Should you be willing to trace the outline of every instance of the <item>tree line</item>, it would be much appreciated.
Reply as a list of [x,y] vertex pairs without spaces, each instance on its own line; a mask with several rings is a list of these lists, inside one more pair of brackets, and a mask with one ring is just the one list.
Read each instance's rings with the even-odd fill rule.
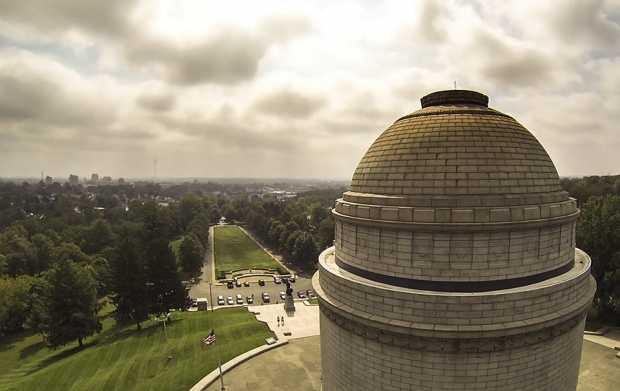
[[[97,195],[80,193],[62,186],[59,193],[51,193],[41,184],[37,186],[6,184],[0,183],[0,212],[17,218],[7,221],[0,232],[0,337],[29,328],[40,333],[51,349],[77,340],[81,347],[83,339],[101,330],[101,319],[98,313],[107,299],[115,306],[111,314],[118,322],[134,322],[137,327],[151,315],[161,315],[171,309],[188,309],[189,301],[183,280],[199,275],[208,241],[209,225],[212,221],[211,213],[196,213],[188,203],[178,202],[166,207],[151,201],[134,199],[124,206],[116,206],[102,210],[95,208]],[[183,237],[177,253],[172,250],[170,242],[179,236]]]

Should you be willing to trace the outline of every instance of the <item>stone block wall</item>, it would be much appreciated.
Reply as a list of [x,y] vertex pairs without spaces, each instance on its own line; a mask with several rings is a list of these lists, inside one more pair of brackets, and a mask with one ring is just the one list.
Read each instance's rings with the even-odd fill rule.
[[322,391],[363,391],[368,390],[395,391],[414,390],[437,391],[455,390],[514,391],[574,391],[577,385],[582,343],[583,321],[563,334],[543,342],[524,347],[489,353],[446,353],[407,349],[389,345],[357,335],[344,329],[321,313],[320,323],[321,331]]
[[357,225],[337,219],[336,223],[335,244],[338,257],[342,262],[360,269],[389,276],[439,281],[479,281],[518,278],[554,270],[568,264],[573,260],[575,249],[574,237],[576,221],[568,221],[560,225],[510,231],[484,232],[437,232],[418,230],[400,230],[371,226]]

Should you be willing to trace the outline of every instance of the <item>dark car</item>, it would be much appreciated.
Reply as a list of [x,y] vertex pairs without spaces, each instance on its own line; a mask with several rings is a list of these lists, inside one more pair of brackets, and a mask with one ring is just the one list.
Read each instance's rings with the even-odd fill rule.
[[227,284],[228,289],[233,289],[234,287],[234,285],[232,281],[228,281]]
[[242,286],[241,282],[237,280],[235,283],[236,288],[237,287],[241,287]]
[[288,277],[282,277],[281,280],[282,283],[285,284],[288,282],[289,282],[289,281]]
[[306,298],[306,296],[304,292],[302,291],[298,291],[297,294],[299,298]]
[[265,285],[265,281],[261,279],[259,279],[258,282],[259,286],[263,286]]
[[288,278],[288,280],[290,283],[294,283],[296,280],[294,276],[292,276]]
[[262,295],[262,300],[264,303],[268,303],[270,302],[270,298],[267,292],[263,292]]
[[246,287],[249,287],[250,285],[251,284],[247,281],[246,281],[242,284]]
[[191,307],[197,307],[197,299],[193,298],[191,300]]
[[251,296],[247,296],[246,299],[247,304],[253,304],[253,298]]

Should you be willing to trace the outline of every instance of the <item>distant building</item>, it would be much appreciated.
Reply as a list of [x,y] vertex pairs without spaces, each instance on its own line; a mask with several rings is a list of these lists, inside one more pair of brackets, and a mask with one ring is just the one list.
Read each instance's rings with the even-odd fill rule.
[[73,186],[79,184],[79,177],[77,175],[73,175],[73,174],[69,176],[69,184]]
[[45,181],[46,185],[52,185],[53,182],[52,177],[48,176],[47,175]]
[[112,182],[112,180],[110,176],[104,176],[101,180],[102,183],[108,184]]
[[124,178],[119,178],[118,180],[118,184],[124,184],[125,182]]
[[99,182],[99,178],[98,174],[94,173],[91,176],[91,181],[95,183]]

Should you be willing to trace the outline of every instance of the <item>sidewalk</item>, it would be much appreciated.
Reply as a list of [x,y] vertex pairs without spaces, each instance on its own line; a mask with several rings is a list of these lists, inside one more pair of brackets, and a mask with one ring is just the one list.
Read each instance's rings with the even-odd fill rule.
[[[305,301],[295,302],[296,311],[287,313],[284,309],[284,304],[276,304],[248,307],[249,311],[255,314],[258,320],[267,324],[271,331],[275,334],[277,341],[275,345],[263,345],[231,360],[222,364],[223,376],[226,389],[235,390],[292,390],[315,391],[320,389],[319,319],[319,310],[317,305],[308,305]],[[219,370],[215,369],[200,381],[189,391],[212,390],[220,390]],[[234,370],[234,376],[227,376],[230,370]],[[293,347],[289,346],[291,340],[295,340]],[[318,377],[319,387],[315,386]],[[278,322],[278,317],[285,320]],[[297,340],[304,341],[297,344]]]

